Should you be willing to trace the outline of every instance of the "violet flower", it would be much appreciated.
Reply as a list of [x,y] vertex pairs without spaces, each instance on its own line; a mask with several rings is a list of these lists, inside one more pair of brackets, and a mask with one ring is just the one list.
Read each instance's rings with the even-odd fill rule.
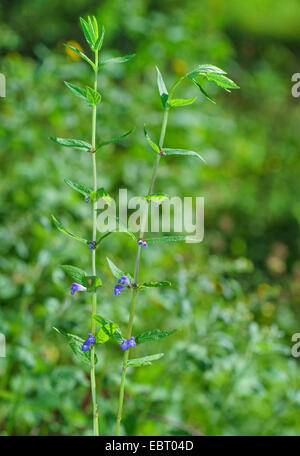
[[135,338],[133,337],[132,336],[129,340],[123,339],[123,341],[121,345],[120,344],[120,348],[124,351],[130,348],[131,347],[137,346],[136,345]]
[[84,350],[85,352],[89,350],[91,345],[92,344],[96,342],[96,337],[94,337],[92,333],[89,333],[88,337],[84,342],[81,348],[83,352]]
[[87,196],[85,198],[85,203],[89,204],[88,203],[90,202],[90,198],[91,197]]
[[122,276],[119,280],[117,285],[115,285],[114,290],[114,294],[117,296],[119,296],[121,293],[123,289],[127,288],[131,285],[130,281],[126,276]]
[[89,242],[88,243],[89,247],[90,245],[90,250],[95,250],[96,246],[96,242],[95,241],[91,241]]
[[72,283],[70,288],[71,294],[72,295],[74,295],[76,291],[86,291],[87,289],[87,288],[80,284],[76,283]]

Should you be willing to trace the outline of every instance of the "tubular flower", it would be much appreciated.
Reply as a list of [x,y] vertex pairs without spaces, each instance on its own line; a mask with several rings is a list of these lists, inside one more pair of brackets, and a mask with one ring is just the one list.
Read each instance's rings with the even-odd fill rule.
[[120,344],[120,348],[124,351],[130,348],[131,347],[137,346],[136,345],[135,338],[133,337],[132,336],[129,340],[123,339],[123,341],[121,345]]
[[88,351],[90,348],[91,344],[95,343],[96,342],[96,338],[94,337],[92,333],[89,333],[88,337],[84,342],[81,348],[83,352],[84,351]]
[[144,247],[148,247],[148,246],[147,242],[142,240],[143,239],[139,239],[138,241],[138,245],[140,245]]
[[95,250],[96,246],[96,242],[94,241],[90,241],[88,244],[90,248],[90,250]]
[[71,294],[72,295],[74,295],[76,291],[86,291],[87,289],[87,288],[80,284],[76,283],[72,283],[70,288]]
[[128,288],[131,284],[129,280],[126,276],[122,276],[119,280],[117,285],[115,285],[114,290],[114,294],[117,296],[119,296],[121,293],[123,289]]

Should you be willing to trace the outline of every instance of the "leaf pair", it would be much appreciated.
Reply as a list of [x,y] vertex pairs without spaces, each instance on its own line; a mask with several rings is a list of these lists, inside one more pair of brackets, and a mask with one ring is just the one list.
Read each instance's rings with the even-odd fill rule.
[[65,80],[65,85],[69,88],[74,95],[82,99],[90,106],[94,106],[101,102],[101,96],[99,92],[87,86],[86,87],[85,89],[77,86],[66,81]]
[[95,150],[91,144],[85,141],[75,139],[52,137],[48,138],[50,139],[54,142],[64,147],[68,147],[71,148],[84,150],[88,152],[94,153],[95,152],[102,147],[109,144],[118,142],[130,134],[134,131],[134,128],[124,134],[109,140],[104,141],[97,145]]
[[93,315],[93,319],[100,325],[99,333],[98,331],[96,338],[96,343],[98,343],[102,344],[106,342],[111,338],[112,338],[120,344],[121,344],[123,340],[119,326],[117,324],[98,315]]
[[99,33],[98,28],[98,24],[95,16],[91,16],[93,17],[88,17],[88,21],[87,21],[80,17],[80,23],[85,37],[87,42],[89,45],[92,51],[96,52],[100,51],[101,48],[103,43],[105,31],[103,25],[100,34]]
[[161,149],[160,148],[151,138],[148,133],[146,129],[146,125],[144,125],[144,133],[147,141],[153,151],[162,156],[165,155],[174,155],[189,156],[193,157],[198,158],[201,160],[205,163],[206,163],[204,159],[201,155],[196,152],[188,150],[182,149],[165,148]]

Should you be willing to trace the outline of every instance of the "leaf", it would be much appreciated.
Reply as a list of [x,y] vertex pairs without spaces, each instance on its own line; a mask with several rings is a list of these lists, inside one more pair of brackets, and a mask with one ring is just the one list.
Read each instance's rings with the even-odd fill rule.
[[118,279],[119,279],[123,276],[127,276],[131,283],[135,282],[134,281],[130,274],[127,274],[125,273],[121,270],[107,257],[106,257],[109,267],[113,275]]
[[147,356],[141,358],[129,359],[127,362],[126,366],[129,367],[136,367],[148,365],[151,365],[153,360],[154,361],[157,360],[163,357],[164,355],[164,353],[158,353],[160,354],[156,354]]
[[[89,196],[92,201],[96,201],[101,198],[108,204],[110,204],[111,200],[111,198],[108,192],[103,188],[100,188],[95,191],[92,191],[89,195]],[[101,213],[101,210],[100,211]]]
[[98,315],[93,315],[93,318],[100,326],[101,327],[97,335],[97,343],[104,343],[112,337],[119,328],[118,324],[117,324]]
[[189,73],[188,74],[189,77],[191,78],[195,77],[192,75],[205,74],[212,73],[223,74],[227,74],[225,71],[213,65],[207,64],[201,64],[203,65],[199,65],[196,69]]
[[101,62],[99,62],[99,68],[107,64],[124,63],[130,60],[135,57],[136,54],[129,54],[131,55],[127,55],[119,57],[112,58],[105,60]]
[[136,337],[135,338],[136,343],[139,344],[152,341],[161,339],[169,336],[177,332],[177,329],[176,329],[169,331],[162,331],[158,329],[156,329],[145,332],[142,333]]
[[85,37],[91,49],[93,49],[94,45],[94,31],[90,24],[85,21],[82,17],[80,17],[80,21],[81,27],[83,31]]
[[78,283],[84,286],[85,286],[86,282],[86,277],[87,275],[84,270],[81,269],[77,267],[70,265],[62,265],[61,268],[67,275],[71,277],[74,282]]
[[147,132],[145,123],[144,125],[144,134],[148,143],[150,146],[156,153],[160,154],[161,151],[160,150],[159,146],[153,141],[152,140]]
[[[128,234],[136,243],[137,239],[133,232],[129,230],[126,226],[126,225],[121,222],[120,223],[119,217],[113,217],[112,215],[110,216],[116,219],[116,229],[112,231],[108,231],[104,233],[97,239],[97,243],[101,242],[102,240],[111,234],[116,232]],[[100,209],[96,209],[97,213],[101,213],[103,211]]]
[[185,236],[179,235],[177,236],[165,236],[157,238],[153,238],[145,239],[146,240],[148,244],[161,243],[177,242],[182,241],[187,241],[189,237]]
[[68,82],[66,81],[64,81],[65,85],[70,89],[73,94],[83,99],[87,102],[88,100],[86,96],[86,89],[84,89]]
[[196,152],[183,149],[176,149],[166,148],[163,150],[165,153],[165,155],[176,155],[189,156],[196,157],[203,161],[205,163],[207,162],[197,153]]
[[208,94],[198,82],[194,79],[192,79],[193,83],[197,86],[198,86],[198,87],[204,96],[210,101],[215,104],[217,103],[208,95]]
[[172,107],[176,107],[185,106],[192,104],[198,98],[196,97],[192,97],[194,98],[182,99],[173,99],[168,101],[168,105]]
[[89,241],[79,236],[72,233],[63,227],[62,223],[59,221],[52,215],[52,219],[57,229],[63,233],[85,244],[88,244]]
[[152,202],[156,204],[158,204],[167,199],[169,199],[169,196],[163,193],[158,193],[156,194],[147,195],[143,198],[148,202]]
[[93,106],[98,104],[101,100],[101,96],[99,92],[87,86],[86,89],[86,97],[88,101],[90,106]]
[[146,282],[142,284],[138,284],[137,288],[140,289],[146,288],[159,287],[169,287],[171,286],[171,282],[167,281],[163,281],[155,282],[157,281],[153,281],[151,282]]
[[136,129],[134,128],[133,128],[124,134],[117,137],[113,138],[109,140],[104,141],[97,146],[96,149],[97,150],[102,147],[109,144],[118,142],[130,134]]
[[76,183],[68,179],[64,179],[65,183],[73,189],[78,192],[87,197],[88,196],[89,196],[92,191],[92,189],[81,184]]
[[209,73],[205,75],[205,78],[209,81],[216,83],[219,86],[228,91],[230,89],[239,89],[239,86],[233,81],[227,77],[222,74],[214,73]]
[[[69,333],[67,333],[54,327],[53,328],[54,330],[65,337],[68,343],[74,354],[79,361],[84,363],[88,365],[90,365],[91,361],[91,351],[89,350],[85,352],[81,349],[82,346],[85,340],[80,337]],[[95,365],[98,361],[97,356],[95,352]]]
[[77,54],[84,60],[90,64],[93,68],[95,70],[96,68],[94,63],[82,52],[76,48],[72,46],[70,46],[66,44],[64,44],[64,45]]
[[156,65],[157,75],[157,83],[161,99],[163,106],[166,107],[169,95],[162,76],[157,66]]
[[90,151],[92,149],[92,145],[86,142],[85,141],[72,139],[64,138],[50,137],[51,140],[56,143],[62,146],[67,147],[83,149]]
[[105,32],[104,26],[102,26],[101,32],[97,39],[96,44],[95,42],[94,50],[96,51],[100,51],[103,44],[103,43]]

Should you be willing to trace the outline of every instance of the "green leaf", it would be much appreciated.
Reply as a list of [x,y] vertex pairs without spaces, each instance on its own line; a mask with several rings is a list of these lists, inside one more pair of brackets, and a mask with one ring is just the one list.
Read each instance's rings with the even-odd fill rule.
[[194,98],[182,99],[173,99],[168,101],[168,105],[172,107],[176,107],[185,106],[192,104],[198,98],[196,97],[192,97]]
[[65,85],[70,89],[72,93],[80,98],[85,100],[86,102],[88,101],[86,95],[86,90],[82,88],[70,83],[66,81],[64,81]]
[[157,193],[155,194],[147,195],[143,198],[148,202],[152,202],[156,204],[158,204],[167,199],[169,199],[169,196],[163,193]]
[[104,26],[102,26],[101,32],[97,39],[96,44],[95,42],[94,50],[96,51],[100,51],[102,47],[104,38],[105,32]]
[[88,244],[89,241],[79,236],[72,233],[63,227],[62,223],[59,221],[52,215],[52,219],[57,229],[61,232],[85,244]]
[[[79,361],[88,365],[90,365],[91,361],[91,351],[89,350],[85,352],[81,349],[82,346],[84,342],[84,339],[70,333],[67,333],[54,327],[53,328],[54,330],[60,334],[64,336],[73,352],[76,357]],[[95,365],[98,361],[97,356],[95,352]]]
[[90,106],[93,106],[98,104],[101,100],[101,96],[99,92],[87,86],[86,89],[86,97],[88,101]]
[[91,49],[93,49],[94,45],[94,33],[93,29],[90,24],[85,21],[82,17],[80,17],[80,21],[81,27],[83,31],[85,37]]
[[225,71],[213,65],[207,64],[203,64],[196,67],[196,69],[186,75],[191,78],[191,79],[200,74],[203,75],[209,74],[210,73],[223,74],[227,74]]
[[94,70],[96,69],[95,65],[86,55],[76,48],[72,46],[70,46],[66,44],[64,44],[64,45],[77,54],[84,60],[87,62],[92,66]]
[[131,276],[131,275],[127,273],[127,274],[121,270],[107,257],[106,257],[109,267],[113,275],[118,279],[119,279],[123,276],[127,276],[131,283],[135,282],[134,281],[134,280]]
[[161,151],[160,150],[159,146],[153,141],[152,140],[147,132],[146,128],[146,124],[144,124],[144,134],[148,143],[153,150],[157,153],[160,154]]
[[107,64],[124,63],[130,60],[135,57],[136,54],[131,54],[129,55],[118,57],[107,59],[101,62],[99,62],[99,68]]
[[84,286],[86,286],[86,277],[87,275],[84,270],[81,269],[77,267],[70,265],[62,265],[61,268],[67,275],[71,277],[74,282],[78,283]]
[[164,353],[158,353],[160,354],[156,354],[147,356],[141,358],[129,359],[127,362],[127,367],[136,367],[148,365],[151,365],[153,360],[154,361],[157,360],[163,357],[164,355]]
[[231,91],[228,89],[239,89],[239,86],[233,81],[227,77],[222,74],[214,73],[209,73],[205,75],[205,78],[209,81],[216,83],[219,86],[228,91]]
[[136,129],[134,128],[133,128],[124,134],[114,138],[102,142],[96,147],[96,151],[97,150],[102,147],[109,144],[118,142],[130,134]]
[[104,343],[108,340],[113,337],[117,330],[119,330],[119,334],[120,334],[119,325],[98,315],[93,315],[93,319],[100,325],[100,329],[97,335],[97,343]]
[[[100,188],[95,191],[92,191],[89,195],[89,196],[92,201],[98,201],[98,199],[102,198],[108,204],[110,204],[111,200],[111,198],[108,192],[103,188]],[[100,212],[102,211],[100,210],[99,210]]]
[[136,337],[135,338],[136,343],[139,344],[152,341],[161,339],[169,336],[177,332],[177,329],[176,329],[169,331],[162,331],[158,329],[156,329],[145,332],[142,333]]
[[157,281],[153,281],[151,282],[146,282],[142,284],[138,284],[137,288],[140,289],[146,288],[159,287],[169,287],[171,286],[171,282],[167,281],[161,281],[155,282]]
[[[116,229],[112,231],[108,231],[104,233],[98,238],[97,239],[97,243],[101,242],[102,240],[108,236],[113,233],[124,233],[128,235],[129,235],[136,243],[137,239],[133,232],[130,231],[126,226],[126,225],[121,222],[120,223],[119,217],[113,217],[111,214],[111,217],[115,218],[116,222]],[[97,213],[101,213],[102,211],[102,209],[96,209]]]
[[182,149],[176,149],[166,148],[163,150],[165,153],[165,155],[174,155],[191,156],[197,158],[198,158],[204,162],[205,163],[206,163],[204,159],[197,153],[193,151]]
[[64,179],[65,183],[73,189],[78,192],[85,196],[89,196],[92,191],[92,189],[81,184],[76,183],[68,179]]
[[159,91],[159,92],[163,106],[166,107],[169,95],[162,76],[157,66],[156,65],[157,75],[157,83]]
[[145,239],[146,240],[148,244],[161,243],[177,242],[182,241],[187,241],[188,237],[186,236],[179,235],[177,236],[165,236],[157,238],[153,238]]
[[210,101],[215,104],[217,103],[208,95],[208,94],[198,82],[194,79],[192,79],[193,83],[197,86],[205,97]]
[[84,149],[89,151],[92,149],[92,145],[86,142],[85,141],[72,139],[64,138],[50,137],[51,140],[56,143],[62,146],[67,147],[73,148]]

